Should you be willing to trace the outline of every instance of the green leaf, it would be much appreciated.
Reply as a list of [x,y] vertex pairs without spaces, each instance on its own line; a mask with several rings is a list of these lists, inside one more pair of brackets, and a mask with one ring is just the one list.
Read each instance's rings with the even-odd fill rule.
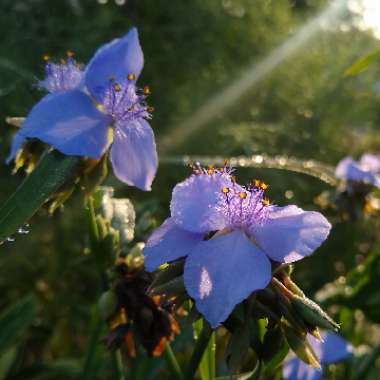
[[49,198],[56,191],[69,179],[73,176],[74,170],[81,158],[74,156],[66,156],[54,150],[44,154],[34,171],[26,178],[0,209],[0,242],[2,242],[11,235],[17,232],[18,228],[24,225]]
[[281,329],[280,325],[277,325],[272,328],[269,328],[265,334],[264,339],[262,351],[262,358],[265,364],[266,370],[273,369],[280,365],[287,354],[289,349],[287,345]]
[[345,71],[344,76],[348,77],[349,76],[353,76],[357,75],[367,69],[368,67],[379,59],[380,59],[380,49],[376,49],[358,60]]
[[12,347],[5,352],[0,354],[0,380],[3,380],[7,378],[7,375],[10,370],[11,367],[14,362],[17,355],[17,347]]
[[30,325],[35,317],[36,309],[36,303],[35,298],[31,296],[28,296],[12,305],[0,314],[0,352],[7,351],[10,347],[12,345],[18,341],[20,337]]
[[[203,380],[214,380],[215,378],[215,333],[213,332],[204,353],[199,367],[201,378]],[[196,340],[201,333],[203,325],[203,320],[201,319],[193,324],[194,333]]]

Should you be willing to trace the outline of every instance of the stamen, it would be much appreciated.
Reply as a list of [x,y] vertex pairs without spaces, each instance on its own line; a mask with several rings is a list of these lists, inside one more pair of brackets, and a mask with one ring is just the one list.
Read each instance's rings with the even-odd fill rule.
[[143,91],[143,92],[145,95],[149,95],[151,94],[151,90],[149,86],[144,86]]
[[114,91],[116,92],[120,92],[122,89],[120,85],[121,84],[115,83],[113,86]]
[[50,60],[50,56],[46,54],[42,56],[43,61],[48,62]]
[[265,197],[264,199],[263,197],[262,204],[265,206],[269,206],[271,203],[269,199],[270,198]]
[[228,187],[224,187],[221,189],[222,193],[227,194],[231,191],[230,190]]
[[240,192],[239,194],[239,198],[243,200],[247,198],[247,193],[243,192]]
[[60,63],[63,65],[66,65],[67,63],[68,62],[64,59],[60,59]]
[[130,73],[131,74],[128,74],[127,78],[129,81],[133,81],[137,78],[136,77],[134,74]]
[[207,170],[207,174],[210,175],[214,174],[215,173],[215,169],[213,165],[209,165]]
[[72,58],[76,55],[75,54],[73,51],[69,50],[66,52],[68,58]]

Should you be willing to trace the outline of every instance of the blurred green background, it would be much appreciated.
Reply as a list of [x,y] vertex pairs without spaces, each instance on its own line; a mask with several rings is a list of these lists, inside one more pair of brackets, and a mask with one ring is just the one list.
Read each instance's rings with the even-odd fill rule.
[[[87,62],[98,46],[125,33],[134,25],[138,27],[146,63],[139,84],[148,84],[153,89],[149,102],[155,109],[152,123],[162,161],[151,193],[141,193],[118,183],[110,176],[107,183],[116,187],[116,195],[130,197],[135,204],[138,221],[136,241],[143,240],[169,213],[168,207],[172,187],[190,173],[185,166],[165,163],[165,158],[186,155],[229,156],[260,154],[292,156],[301,159],[314,159],[332,165],[347,154],[357,156],[366,151],[380,152],[380,63],[376,62],[358,76],[345,77],[344,73],[357,59],[379,47],[380,27],[380,5],[377,1],[271,0],[18,0],[0,0],[0,151],[1,155],[0,202],[4,201],[22,180],[23,172],[11,177],[11,168],[4,163],[15,128],[5,123],[6,116],[24,116],[43,94],[33,85],[43,74],[42,56],[64,57],[67,50],[75,51],[78,61]],[[44,209],[30,221],[30,234],[16,236],[16,240],[0,246],[0,306],[1,310],[31,293],[37,298],[35,313],[21,336],[14,336],[7,352],[8,357],[14,355],[9,379],[77,379],[89,337],[90,320],[99,290],[98,278],[91,259],[83,253],[88,242],[85,218],[80,196],[74,196],[51,218]],[[371,250],[376,250],[378,226],[371,220],[345,224],[330,214],[334,227],[329,240],[314,256],[296,265],[296,280],[311,297],[325,284],[342,276],[362,262]],[[277,170],[244,168],[237,171],[241,182],[258,177],[271,184],[270,197],[276,204],[295,203],[307,209],[317,209],[313,199],[330,186],[306,175]],[[363,323],[363,312],[342,309],[331,311],[337,319],[347,318],[341,332],[355,344],[371,346],[380,340],[379,328],[371,322]],[[144,357],[133,378],[165,378],[162,361],[152,362]],[[98,379],[108,378],[106,352],[102,371]],[[377,10],[378,29],[371,29],[371,20],[375,19]],[[178,344],[184,346],[184,338],[178,338]],[[186,355],[186,346],[180,350]]]

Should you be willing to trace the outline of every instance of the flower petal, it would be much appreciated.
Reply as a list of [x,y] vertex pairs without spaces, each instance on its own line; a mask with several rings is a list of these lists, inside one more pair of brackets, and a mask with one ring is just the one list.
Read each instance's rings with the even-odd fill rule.
[[261,225],[256,225],[251,228],[252,237],[270,258],[275,261],[289,263],[299,260],[309,255],[321,245],[327,237],[332,226],[323,215],[317,212],[313,212],[305,211],[295,206],[287,206],[285,207],[274,207],[268,216],[268,219]]
[[360,165],[350,157],[346,157],[339,162],[336,168],[335,173],[336,177],[342,179],[347,180],[367,183],[375,186],[380,187],[380,179],[373,173]]
[[168,218],[160,227],[155,230],[148,240],[143,251],[145,259],[145,266],[148,271],[154,271],[159,266],[167,262],[169,262],[181,257],[188,255],[192,248],[202,240],[202,235],[188,232],[177,227],[174,222],[173,218]]
[[228,174],[216,173],[211,175],[205,174],[201,174],[193,175],[181,183],[177,184],[173,191],[171,203],[171,213],[177,225],[189,231],[196,232],[206,232],[223,229],[226,225],[226,219],[223,213],[218,210],[217,205],[220,200],[221,194],[221,190],[224,186],[229,187],[233,185]]
[[98,101],[102,99],[105,90],[109,85],[111,77],[117,82],[124,82],[127,78],[129,74],[134,74],[137,79],[140,74],[143,67],[144,61],[143,53],[139,42],[138,33],[136,28],[132,28],[126,35],[121,38],[115,39],[99,48],[87,66],[84,76],[84,82],[89,91]]
[[353,348],[351,344],[346,341],[340,336],[332,332],[322,332],[321,335],[323,342],[320,341],[310,335],[308,337],[309,340],[318,357],[320,358],[321,363],[326,365],[340,361],[350,356],[353,352]]
[[289,360],[284,363],[282,372],[284,380],[321,380],[323,374],[322,370],[317,369],[310,366],[305,363],[298,358],[294,358]]
[[367,170],[375,174],[380,172],[380,155],[376,154],[367,153],[363,154],[360,160],[360,165],[362,168]]
[[253,291],[265,288],[271,279],[271,265],[266,255],[257,248],[246,236],[242,231],[237,230],[226,235],[219,236],[206,241],[203,241],[196,245],[187,258],[184,270],[184,281],[188,294],[195,300],[197,308],[209,322],[214,329],[228,317],[236,305],[248,297]]
[[14,141],[10,157],[14,156],[23,139],[28,138],[37,138],[49,144],[61,152],[67,155],[88,156],[97,159],[103,154],[108,144],[108,121],[106,117],[94,107],[88,96],[81,92],[75,90],[62,93],[50,94],[46,96],[38,103],[33,108],[24,122]]
[[149,124],[143,119],[138,119],[123,125],[117,125],[115,129],[113,143],[111,150],[110,158],[113,166],[114,173],[117,178],[131,186],[135,186],[142,190],[150,191],[157,170],[158,160],[153,132]]

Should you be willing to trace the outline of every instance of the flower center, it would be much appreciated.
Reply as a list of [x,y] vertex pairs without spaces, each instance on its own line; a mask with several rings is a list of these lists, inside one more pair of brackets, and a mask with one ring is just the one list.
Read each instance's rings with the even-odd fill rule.
[[245,187],[237,186],[233,180],[231,187],[225,187],[221,188],[220,201],[218,202],[217,209],[224,214],[228,222],[230,228],[239,228],[246,229],[253,225],[261,224],[265,223],[270,205],[269,199],[265,197],[265,192],[269,186],[263,182],[256,179],[253,183]]
[[151,117],[152,108],[147,106],[146,101],[147,96],[151,93],[150,88],[146,85],[142,90],[135,87],[135,77],[133,74],[129,74],[123,83],[117,83],[114,79],[110,79],[110,83],[105,93],[101,107],[104,112],[112,117],[115,123],[129,122],[141,118],[150,119]]

